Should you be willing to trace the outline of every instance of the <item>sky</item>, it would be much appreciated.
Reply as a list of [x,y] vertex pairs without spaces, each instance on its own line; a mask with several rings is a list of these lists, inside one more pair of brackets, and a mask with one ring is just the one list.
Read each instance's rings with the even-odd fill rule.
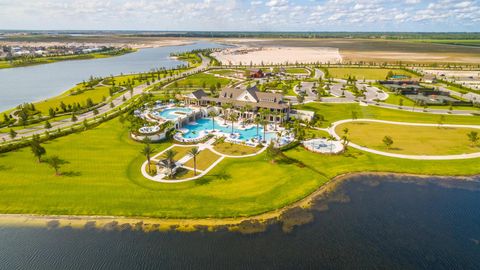
[[169,31],[333,31],[400,31],[423,32],[480,32],[480,0],[356,0],[213,0],[63,0],[0,0],[0,29],[59,30],[146,30]]

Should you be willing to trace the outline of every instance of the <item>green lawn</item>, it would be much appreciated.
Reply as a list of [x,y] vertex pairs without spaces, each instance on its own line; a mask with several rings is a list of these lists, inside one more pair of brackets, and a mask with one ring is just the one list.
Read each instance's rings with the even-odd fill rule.
[[[322,123],[321,127],[327,127],[329,123],[344,119],[352,119],[352,111],[357,112],[357,118],[377,119],[404,122],[431,123],[438,123],[441,117],[440,115],[391,109],[382,108],[374,106],[361,106],[355,103],[347,104],[310,103],[295,107],[299,109],[310,110],[314,111],[318,114],[324,116],[326,121]],[[444,123],[455,124],[471,124],[480,125],[480,116],[468,116],[448,115],[444,115],[445,121]]]
[[398,105],[400,104],[400,100],[402,100],[403,104],[402,106],[405,107],[411,107],[415,105],[414,101],[404,96],[400,95],[390,92],[388,92],[389,96],[386,100],[380,102],[383,102],[389,104]]
[[208,88],[213,85],[214,86],[218,83],[220,83],[222,87],[226,86],[227,85],[231,82],[231,80],[224,78],[219,77],[215,77],[214,75],[202,73],[198,73],[200,74],[195,74],[182,79],[168,85],[167,88]]
[[221,142],[216,144],[215,143],[214,149],[220,153],[227,155],[236,156],[240,156],[244,155],[253,154],[259,151],[261,149],[254,147],[253,147],[237,144],[225,142]]
[[308,74],[309,72],[304,68],[286,68],[285,71],[286,73],[295,74]]
[[[416,155],[451,155],[478,152],[480,152],[480,147],[476,146],[472,146],[467,137],[467,133],[471,131],[480,131],[477,129],[457,128],[408,126],[370,122],[352,122],[337,126],[336,131],[337,134],[342,134],[342,129],[349,128],[349,140],[356,144],[373,149],[394,153]],[[385,136],[391,136],[394,142],[393,145],[388,148],[384,145],[382,141]]]
[[[54,176],[53,170],[43,163],[39,164],[32,156],[28,148],[0,155],[0,213],[70,214],[91,215],[113,215],[167,217],[219,217],[249,215],[266,211],[291,203],[309,193],[328,179],[322,177],[312,178],[309,171],[292,164],[273,165],[266,161],[263,156],[245,159],[224,159],[208,176],[196,181],[172,185],[158,183],[145,179],[140,172],[140,168],[145,159],[140,153],[142,145],[129,139],[126,128],[121,126],[116,119],[92,130],[59,139],[44,145],[49,155],[57,154],[70,163],[62,167],[63,176]],[[170,144],[165,143],[154,146],[158,150],[165,149]],[[251,170],[254,163],[256,170]]]
[[[226,158],[206,176],[194,181],[176,184],[163,184],[148,180],[141,175],[140,170],[145,158],[140,152],[143,145],[129,139],[127,129],[115,119],[92,130],[67,136],[44,144],[49,155],[56,154],[70,163],[61,168],[63,176],[55,176],[54,171],[44,163],[38,163],[27,148],[0,155],[0,213],[62,214],[67,215],[104,215],[182,218],[219,217],[233,217],[253,215],[275,209],[293,203],[313,192],[333,177],[343,173],[377,171],[448,175],[470,175],[480,173],[479,159],[443,161],[415,161],[391,158],[365,153],[351,149],[344,155],[326,156],[309,152],[298,146],[285,152],[288,158],[272,163],[265,159],[265,154],[249,158],[233,159]],[[330,107],[319,104],[317,108],[323,110],[328,118],[349,118],[351,109],[355,109],[367,116],[407,119],[414,118],[410,113],[390,110],[386,111],[371,107],[349,107],[337,104]],[[480,122],[479,118],[447,116],[447,120],[474,124]],[[420,121],[436,120],[438,116],[417,114]],[[168,147],[170,142],[153,145],[158,152]]]
[[[197,169],[204,170],[205,170],[211,166],[214,162],[220,158],[220,156],[207,149],[205,149],[200,152],[197,157]],[[186,166],[192,168],[194,167],[194,162],[193,158],[192,158],[184,164]]]
[[362,79],[371,80],[385,80],[390,70],[397,75],[405,75],[413,77],[418,77],[414,74],[400,69],[394,69],[372,68],[341,68],[328,68],[329,73],[332,78],[345,79],[349,77],[354,77],[358,80],[364,80]]
[[194,53],[183,53],[178,56],[177,57],[178,60],[180,60],[188,62],[190,67],[196,67],[200,65],[201,65],[202,60],[200,56],[198,54]]
[[[184,147],[176,146],[171,149],[172,150],[176,153],[174,157],[174,160],[178,161],[179,160],[188,154],[189,151],[194,148],[193,146],[189,147]],[[161,158],[161,157],[162,156],[158,157]]]
[[329,133],[325,131],[321,130],[311,129],[307,129],[305,133],[305,137],[306,139],[315,138],[325,138],[329,137]]
[[94,103],[98,103],[102,101],[103,97],[109,98],[109,87],[105,86],[96,87],[91,90],[88,90],[80,94],[75,95],[71,95],[69,91],[77,89],[82,87],[77,85],[73,88],[65,92],[59,96],[49,99],[35,103],[35,108],[43,114],[48,115],[49,107],[54,109],[58,108],[60,113],[62,111],[60,107],[60,103],[63,102],[68,105],[69,104],[80,103],[80,105],[85,106],[87,98],[91,98]]
[[239,70],[225,69],[221,69],[217,70],[213,70],[209,71],[209,73],[221,75],[226,76],[232,76],[238,73],[243,74],[243,71]]
[[[429,173],[447,175],[480,173],[479,159],[452,161],[410,161],[382,157],[350,150],[348,156],[324,156],[306,151],[299,147],[287,151],[286,155],[301,162],[286,160],[273,164],[267,161],[263,154],[256,157],[241,159],[225,159],[206,176],[196,181],[177,184],[163,184],[144,179],[139,169],[145,158],[140,154],[141,144],[132,141],[116,119],[93,130],[58,139],[45,145],[49,154],[57,154],[70,162],[61,169],[63,176],[54,176],[53,170],[45,164],[38,164],[27,148],[0,156],[0,213],[15,213],[141,216],[158,217],[231,217],[257,214],[290,204],[308,195],[336,175],[352,171],[385,171],[415,173]],[[168,143],[155,146],[159,149],[166,148]]]

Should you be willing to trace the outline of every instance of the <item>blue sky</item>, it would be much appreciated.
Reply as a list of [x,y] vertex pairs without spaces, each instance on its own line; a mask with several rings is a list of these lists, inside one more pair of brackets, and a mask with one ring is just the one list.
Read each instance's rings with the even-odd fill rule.
[[437,1],[423,0],[284,0],[103,0],[24,0],[20,1],[0,0],[0,29],[24,29],[109,30],[188,30],[221,31],[229,30],[244,31],[439,31],[480,31],[480,0],[441,0]]

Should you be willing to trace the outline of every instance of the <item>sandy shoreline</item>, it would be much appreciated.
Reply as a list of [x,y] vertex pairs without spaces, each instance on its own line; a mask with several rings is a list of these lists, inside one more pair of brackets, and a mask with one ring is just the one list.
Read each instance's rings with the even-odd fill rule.
[[19,227],[62,228],[88,229],[89,228],[109,231],[110,230],[140,230],[145,232],[174,230],[187,232],[201,229],[211,231],[222,229],[226,229],[230,231],[239,231],[245,233],[254,233],[264,231],[268,225],[277,222],[289,223],[289,225],[299,225],[306,223],[304,219],[296,217],[291,220],[282,219],[282,216],[288,212],[300,209],[309,209],[316,200],[323,199],[327,199],[330,194],[343,182],[352,178],[362,176],[392,176],[402,178],[414,177],[424,179],[433,177],[439,179],[450,179],[454,178],[464,181],[470,181],[472,176],[441,176],[409,174],[389,173],[388,172],[380,173],[350,173],[337,176],[306,197],[294,203],[279,209],[271,211],[261,214],[247,217],[227,218],[172,219],[164,218],[132,217],[110,216],[92,216],[58,215],[0,214],[0,226]]
[[135,49],[154,48],[170,46],[178,46],[189,45],[200,39],[168,39],[144,40],[132,40],[132,42],[126,42],[122,41],[116,42],[94,42],[62,41],[44,41],[40,42],[28,41],[16,41],[0,40],[0,46],[4,45],[11,46],[22,46],[33,47],[42,46],[46,47],[59,46],[83,46],[94,47],[98,46],[115,47],[129,47]]

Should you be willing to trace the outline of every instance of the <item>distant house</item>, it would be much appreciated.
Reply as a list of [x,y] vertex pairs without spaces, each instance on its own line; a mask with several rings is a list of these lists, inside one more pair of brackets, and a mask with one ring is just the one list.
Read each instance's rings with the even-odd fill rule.
[[250,77],[253,78],[263,78],[265,75],[262,70],[263,69],[253,69],[249,70],[250,72]]
[[436,75],[430,74],[425,74],[427,75],[423,76],[423,82],[428,83],[435,83],[437,82]]

